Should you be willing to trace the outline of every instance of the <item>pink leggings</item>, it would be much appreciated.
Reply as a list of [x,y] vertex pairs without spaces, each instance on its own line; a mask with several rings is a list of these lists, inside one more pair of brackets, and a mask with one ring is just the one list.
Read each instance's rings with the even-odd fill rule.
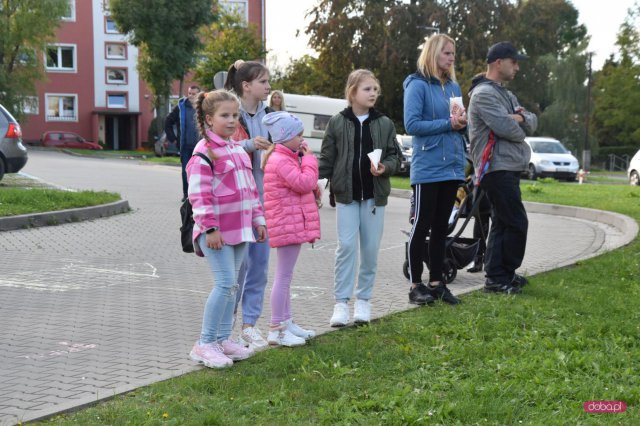
[[292,280],[293,272],[301,247],[300,243],[295,245],[282,246],[277,248],[277,261],[275,274],[275,278],[271,293],[271,325],[278,325],[285,321],[291,319],[291,306],[290,285]]

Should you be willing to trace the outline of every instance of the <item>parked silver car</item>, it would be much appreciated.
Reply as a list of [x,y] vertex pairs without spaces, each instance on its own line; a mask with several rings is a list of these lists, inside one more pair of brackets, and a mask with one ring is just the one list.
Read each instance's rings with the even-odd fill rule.
[[410,171],[410,167],[412,158],[412,141],[413,137],[409,135],[397,135],[397,140],[399,145],[401,149],[401,166],[398,174],[409,175]]
[[629,184],[635,186],[640,185],[640,150],[638,150],[631,160],[629,164],[628,173]]
[[5,173],[15,173],[21,170],[25,165],[28,158],[27,151],[22,142],[22,135],[20,125],[10,113],[0,104],[0,180],[3,178]]
[[552,177],[558,179],[563,179],[569,181],[575,181],[579,165],[577,158],[572,155],[570,151],[566,149],[562,143],[556,139],[549,137],[528,137],[524,139],[531,149],[531,157],[527,172],[527,177],[532,180],[542,177]]

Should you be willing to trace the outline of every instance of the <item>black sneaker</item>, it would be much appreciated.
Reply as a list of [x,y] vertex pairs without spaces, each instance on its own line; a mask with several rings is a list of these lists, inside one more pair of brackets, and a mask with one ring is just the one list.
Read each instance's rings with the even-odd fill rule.
[[421,283],[416,285],[416,287],[411,289],[409,293],[409,302],[412,304],[421,305],[434,303],[435,300],[427,288],[424,284]]
[[439,300],[452,305],[458,304],[462,301],[460,299],[454,296],[445,284],[442,283],[434,287],[428,286],[427,288],[430,293],[434,299]]
[[510,284],[511,286],[521,288],[528,284],[529,283],[528,279],[523,276],[516,274],[515,273]]
[[499,282],[494,282],[490,280],[486,280],[484,288],[484,291],[490,293],[518,294],[522,292],[521,288],[513,286],[509,283]]

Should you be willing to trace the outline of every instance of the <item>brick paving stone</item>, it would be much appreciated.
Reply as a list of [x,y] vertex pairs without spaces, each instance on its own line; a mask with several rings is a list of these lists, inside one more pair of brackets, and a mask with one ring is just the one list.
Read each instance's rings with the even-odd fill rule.
[[[132,212],[103,219],[32,229],[3,232],[0,241],[0,301],[0,400],[0,425],[38,418],[201,368],[189,359],[188,353],[199,334],[203,305],[214,283],[205,260],[181,252],[178,242],[180,179],[180,168],[174,167],[140,165],[134,161],[83,159],[46,151],[33,151],[24,172],[67,188],[117,191],[130,202]],[[617,230],[598,223],[550,215],[530,214],[529,240],[522,272],[530,275],[612,248],[616,244],[609,239]],[[333,271],[336,242],[335,211],[328,207],[321,209],[322,239],[313,246],[304,245],[292,281],[292,311],[296,321],[321,333],[331,331],[328,323],[333,307]],[[392,197],[385,210],[385,227],[371,315],[375,318],[415,307],[407,303],[408,283],[402,275],[405,235],[400,231],[408,229],[408,199]],[[460,270],[450,288],[457,294],[482,286],[483,277]],[[266,332],[270,315],[269,298],[275,262],[273,251],[263,314],[257,326]]]

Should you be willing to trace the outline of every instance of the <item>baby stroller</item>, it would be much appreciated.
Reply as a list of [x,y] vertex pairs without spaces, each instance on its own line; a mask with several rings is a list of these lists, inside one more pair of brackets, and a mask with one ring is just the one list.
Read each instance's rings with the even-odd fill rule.
[[[479,206],[482,199],[485,195],[480,189],[474,186],[472,179],[469,176],[465,181],[459,185],[455,203],[449,221],[447,235],[450,235],[455,229],[460,218],[465,219],[458,231],[452,236],[447,236],[445,244],[445,252],[443,268],[443,281],[446,285],[450,283],[457,277],[457,270],[461,269],[473,261],[478,251],[480,243],[480,239],[476,238],[468,238],[460,237],[472,217],[478,220]],[[410,280],[408,254],[408,241],[405,244],[405,260],[403,264],[403,273],[406,278]],[[430,262],[428,256],[429,238],[427,237],[425,241],[424,256],[424,262],[430,270]],[[482,239],[487,239],[483,231],[482,233]],[[410,232],[402,231],[408,236]]]

